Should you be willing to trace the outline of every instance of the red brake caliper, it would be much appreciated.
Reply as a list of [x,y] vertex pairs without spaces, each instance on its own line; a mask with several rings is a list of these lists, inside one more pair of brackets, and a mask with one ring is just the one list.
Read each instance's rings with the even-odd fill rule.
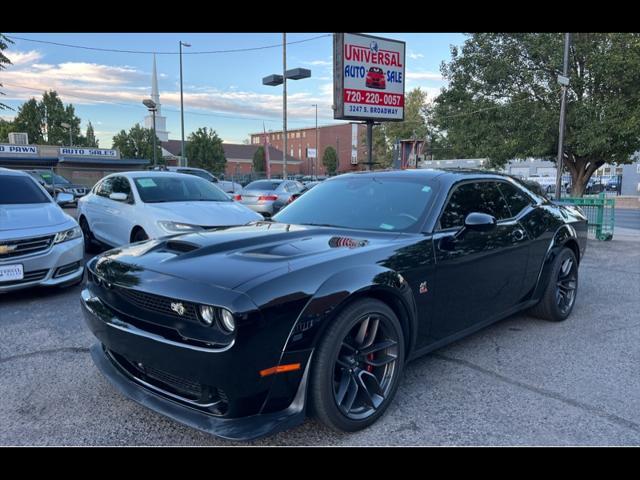
[[[374,357],[373,353],[371,353],[367,355],[367,359],[371,361],[372,361]],[[368,372],[372,372],[373,368],[373,366],[369,364],[366,367],[366,368]]]

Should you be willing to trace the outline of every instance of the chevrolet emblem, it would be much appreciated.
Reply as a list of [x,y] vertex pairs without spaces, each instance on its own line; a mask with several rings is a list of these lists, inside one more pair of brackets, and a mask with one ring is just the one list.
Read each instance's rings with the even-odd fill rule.
[[10,253],[16,250],[17,249],[17,245],[0,245],[0,255]]

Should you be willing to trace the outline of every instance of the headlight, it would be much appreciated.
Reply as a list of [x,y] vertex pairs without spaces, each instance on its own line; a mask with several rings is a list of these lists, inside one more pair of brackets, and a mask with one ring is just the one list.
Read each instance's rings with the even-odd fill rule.
[[235,329],[235,321],[232,313],[229,311],[225,309],[221,309],[221,313],[220,317],[222,325],[228,332],[233,332]]
[[204,306],[200,306],[200,313],[201,319],[204,324],[208,326],[211,326],[215,318],[215,312],[214,307],[213,307],[206,305],[202,305]]
[[54,239],[54,244],[63,242],[77,238],[82,237],[82,229],[78,226],[67,230],[57,233]]
[[62,190],[67,193],[73,193],[73,189],[71,188],[63,188]]
[[158,225],[164,230],[170,233],[182,233],[194,231],[202,230],[202,227],[196,225],[192,225],[178,222],[168,221],[157,221]]

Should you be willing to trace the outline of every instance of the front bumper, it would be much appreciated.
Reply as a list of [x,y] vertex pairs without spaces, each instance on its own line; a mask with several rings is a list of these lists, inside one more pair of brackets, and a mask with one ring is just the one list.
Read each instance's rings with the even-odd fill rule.
[[[26,256],[0,260],[0,265],[22,264],[25,276],[24,280],[6,283],[0,283],[0,293],[26,288],[38,286],[54,287],[76,282],[83,276],[84,270],[83,260],[84,250],[83,237],[54,245],[44,252]],[[59,268],[77,263],[77,268],[60,275]]]
[[[310,350],[281,354],[280,363],[299,362],[302,367],[300,371],[260,378],[255,365],[267,365],[274,360],[270,354],[256,350],[256,344],[238,338],[228,346],[219,348],[189,345],[140,328],[127,322],[127,317],[113,310],[86,288],[81,295],[83,311],[87,325],[100,342],[92,348],[92,356],[97,367],[119,391],[129,398],[159,413],[192,427],[226,439],[246,441],[289,428],[303,422],[305,415],[305,400]],[[125,362],[159,370],[168,378],[178,379],[191,385],[201,385],[208,391],[223,392],[224,404],[222,409],[215,401],[208,404],[190,399],[163,388],[157,383],[148,382]]]

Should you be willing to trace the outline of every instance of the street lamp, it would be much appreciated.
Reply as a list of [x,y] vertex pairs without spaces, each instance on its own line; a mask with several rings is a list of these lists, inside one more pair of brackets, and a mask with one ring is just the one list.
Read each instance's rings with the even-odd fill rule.
[[287,70],[286,65],[286,33],[283,33],[283,71],[282,75],[274,74],[264,77],[262,80],[263,85],[274,86],[283,84],[283,179],[287,179],[286,167],[287,165],[287,84],[287,79],[297,80],[311,77],[311,71],[307,69],[298,68]]
[[69,123],[63,122],[59,125],[69,131],[70,139],[70,146],[73,146],[72,139],[72,127]]
[[316,104],[312,104],[315,108],[315,146],[316,154],[314,160],[313,158],[312,167],[312,178],[316,167],[319,153],[318,142],[318,105]]
[[184,143],[184,120],[183,97],[183,81],[182,58],[182,47],[191,47],[191,44],[179,41],[180,59],[180,95],[181,117],[181,157],[185,167],[189,165],[185,156]]
[[151,99],[144,99],[142,103],[145,105],[152,114],[153,122],[153,167],[157,166],[156,165],[156,158],[157,154],[156,149],[156,126],[155,115],[157,110],[157,106],[155,102]]

